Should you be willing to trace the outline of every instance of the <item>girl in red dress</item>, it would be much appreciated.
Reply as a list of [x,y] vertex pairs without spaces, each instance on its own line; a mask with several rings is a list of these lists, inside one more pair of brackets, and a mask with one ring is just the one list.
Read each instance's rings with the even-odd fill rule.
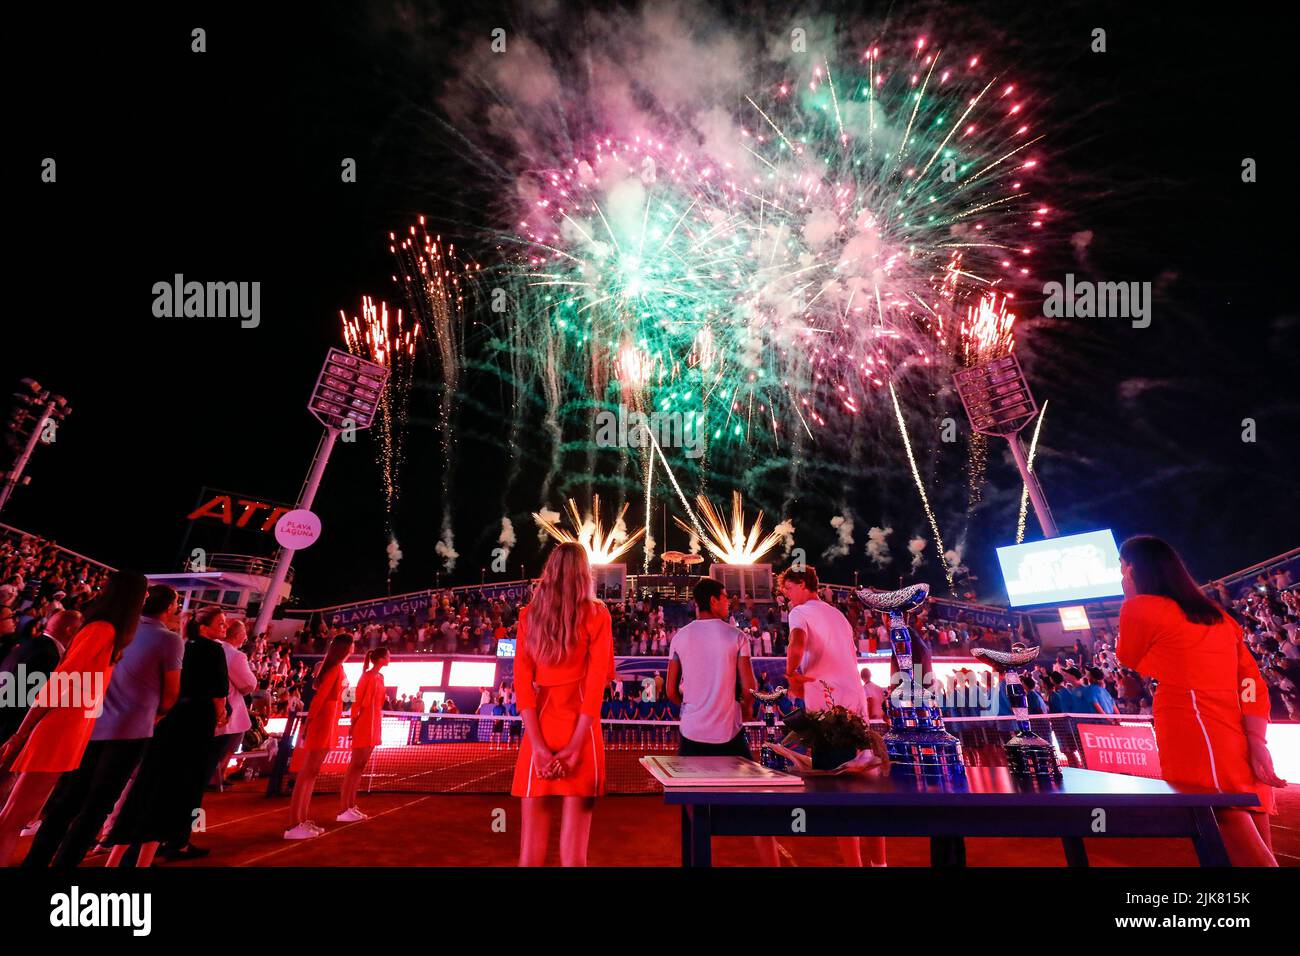
[[114,666],[135,635],[148,585],[145,577],[135,571],[114,571],[95,604],[87,612],[84,625],[73,639],[66,654],[37,695],[21,726],[0,750],[0,771],[11,770],[18,775],[0,816],[0,867],[7,866],[23,828],[38,816],[62,773],[78,768],[97,719]]
[[382,714],[386,693],[382,670],[390,661],[389,650],[383,646],[369,651],[366,656],[365,669],[358,682],[351,711],[351,762],[347,771],[340,794],[340,812],[336,818],[337,822],[355,822],[368,818],[357,806],[357,790],[366,765],[375,746],[381,744]]
[[605,757],[600,725],[600,709],[605,686],[613,677],[613,647],[611,617],[604,604],[595,599],[590,567],[584,549],[577,543],[559,543],[548,560],[533,598],[520,614],[514,673],[517,702],[525,730],[510,792],[522,800],[521,867],[544,864],[551,821],[557,807],[561,809],[560,858],[562,866],[585,866],[595,798],[605,793]]
[[1117,656],[1122,664],[1158,681],[1152,710],[1163,776],[1169,782],[1223,792],[1256,792],[1260,806],[1216,810],[1216,817],[1233,866],[1274,866],[1269,815],[1275,812],[1273,788],[1287,786],[1276,774],[1265,740],[1269,711],[1269,692],[1255,661],[1244,643],[1242,630],[1221,607],[1202,594],[1173,548],[1161,539],[1143,535],[1128,539],[1120,549],[1125,601],[1121,609]]
[[306,721],[306,725],[300,745],[304,751],[303,763],[296,777],[291,803],[292,825],[284,834],[286,839],[308,839],[319,835],[325,831],[308,819],[309,807],[317,776],[329,751],[337,744],[344,675],[342,665],[354,648],[351,634],[341,633],[333,638],[314,679],[315,692]]

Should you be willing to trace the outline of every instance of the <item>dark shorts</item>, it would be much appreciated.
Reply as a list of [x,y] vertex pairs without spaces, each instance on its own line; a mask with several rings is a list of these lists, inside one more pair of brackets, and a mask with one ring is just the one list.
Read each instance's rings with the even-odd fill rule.
[[706,743],[691,740],[683,736],[680,739],[678,756],[736,756],[751,760],[753,757],[747,742],[746,733],[743,728],[732,740],[722,743]]

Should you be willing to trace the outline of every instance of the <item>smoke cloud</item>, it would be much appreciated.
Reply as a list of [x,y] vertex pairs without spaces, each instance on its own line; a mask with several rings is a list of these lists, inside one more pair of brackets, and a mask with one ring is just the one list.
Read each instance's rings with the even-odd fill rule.
[[854,522],[848,514],[834,516],[830,522],[837,535],[837,542],[829,546],[823,553],[823,558],[830,559],[844,556],[848,554],[854,542],[853,535]]
[[874,525],[868,532],[868,540],[866,546],[866,553],[876,568],[884,568],[892,562],[892,557],[887,537],[894,532],[892,527],[882,528]]

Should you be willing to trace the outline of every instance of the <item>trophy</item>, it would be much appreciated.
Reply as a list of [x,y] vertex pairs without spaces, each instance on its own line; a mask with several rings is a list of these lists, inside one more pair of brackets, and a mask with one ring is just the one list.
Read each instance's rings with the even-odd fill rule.
[[774,749],[778,742],[776,728],[777,702],[788,693],[786,687],[778,687],[771,692],[754,691],[753,695],[762,705],[764,732],[760,758],[761,765],[776,771],[785,771],[789,765],[789,760]]
[[1014,776],[1038,779],[1058,779],[1062,776],[1054,748],[1044,739],[1032,732],[1028,718],[1028,697],[1018,674],[1012,668],[1028,664],[1038,657],[1039,647],[1028,648],[1018,643],[1008,652],[975,647],[970,651],[975,658],[989,661],[1000,673],[1009,704],[1016,719],[1016,731],[1004,745],[1010,771]]
[[855,594],[866,607],[889,614],[891,647],[899,675],[909,690],[904,694],[900,685],[889,696],[889,730],[884,737],[889,760],[902,771],[924,777],[939,778],[961,776],[965,774],[960,741],[944,729],[940,708],[926,698],[922,688],[918,687],[914,672],[912,635],[904,619],[905,612],[918,608],[928,599],[929,585],[922,583],[892,592],[875,592],[862,587]]

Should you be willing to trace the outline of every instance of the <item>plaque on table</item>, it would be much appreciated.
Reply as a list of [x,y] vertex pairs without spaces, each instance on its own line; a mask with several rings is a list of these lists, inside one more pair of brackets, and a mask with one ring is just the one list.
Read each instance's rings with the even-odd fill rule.
[[665,787],[723,788],[751,786],[802,786],[804,782],[801,777],[772,770],[754,761],[735,756],[692,756],[648,755],[640,759],[640,763]]

